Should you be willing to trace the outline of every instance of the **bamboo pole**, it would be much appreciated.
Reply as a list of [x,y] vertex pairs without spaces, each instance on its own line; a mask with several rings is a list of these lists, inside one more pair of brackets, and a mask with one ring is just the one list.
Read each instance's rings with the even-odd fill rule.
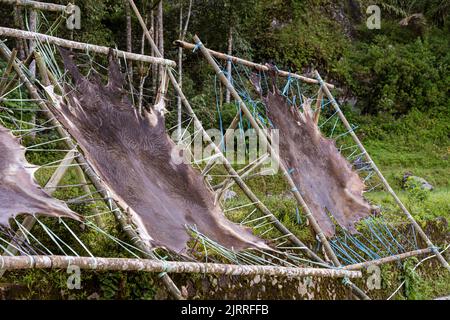
[[[269,71],[269,68],[265,65],[256,63],[240,58],[209,49],[207,49],[209,53],[213,56],[222,60],[231,61],[237,64],[241,64],[260,71]],[[314,84],[319,84],[319,80],[311,78],[294,73],[292,73],[285,71],[279,70],[278,74],[283,77],[290,77],[295,78],[307,83]],[[195,48],[195,44],[191,43],[181,40],[176,40],[174,43],[179,46],[188,49],[192,50]],[[334,88],[334,85],[327,83],[326,85],[330,88]]]
[[[26,31],[4,27],[0,27],[0,36],[4,36],[25,39],[32,39],[57,45],[63,47],[104,54],[108,54],[111,48],[90,44],[77,42],[47,35],[39,33]],[[119,57],[127,59],[169,66],[173,67],[177,64],[171,60],[133,53],[120,50],[115,50],[115,51]]]
[[396,261],[399,261],[410,257],[422,255],[430,253],[432,253],[432,251],[429,247],[425,249],[421,249],[403,253],[375,260],[349,265],[345,266],[340,269],[345,270],[358,270],[369,267],[369,266],[374,265],[380,265]]
[[[31,82],[16,62],[13,62],[13,67],[20,79],[25,85],[31,96],[36,102],[45,115],[49,118],[52,125],[57,127],[56,129],[61,137],[67,138],[65,142],[70,150],[76,150],[77,146],[73,142],[69,134],[58,122],[44,101],[40,96],[36,88]],[[110,208],[121,227],[138,248],[147,254],[152,258],[156,258],[154,253],[140,237],[135,230],[129,223],[129,217],[122,212],[117,204],[113,200],[109,201],[106,201],[107,206]],[[87,164],[82,166],[83,170],[101,196],[105,199],[109,199],[109,195],[100,178],[90,166],[82,154],[78,152],[76,160],[79,164]],[[179,299],[184,299],[180,291],[168,275],[164,274],[162,277],[162,281],[174,298]],[[0,42],[0,53],[8,60],[11,54],[4,43]]]
[[[84,173],[80,165],[79,165],[75,167],[76,174],[81,185],[82,190],[87,194],[91,193],[89,186]],[[105,225],[102,218],[99,214],[98,210],[95,206],[91,208],[91,210],[93,215],[96,223],[99,228],[104,229]],[[89,198],[93,199],[93,195],[90,195]]]
[[315,125],[318,125],[319,120],[321,111],[323,96],[324,96],[323,91],[320,87],[319,89],[316,104],[316,109],[314,115],[314,121]]
[[282,276],[294,278],[307,277],[305,276],[339,278],[362,278],[362,272],[337,269],[319,268],[303,268],[253,265],[237,265],[210,263],[182,262],[152,260],[146,259],[112,258],[79,257],[70,256],[0,256],[0,268],[8,270],[39,269],[65,269],[69,266],[77,266],[82,269],[101,271],[139,271],[161,273],[191,273],[216,274],[242,276],[264,275],[269,276]]
[[[168,67],[168,72],[169,78],[176,92],[180,97],[190,117],[194,120],[194,124],[198,130],[200,130],[205,141],[213,148],[215,153],[219,155],[223,165],[226,170],[246,195],[264,215],[266,215],[274,225],[282,234],[287,236],[287,239],[295,245],[305,248],[305,252],[307,256],[316,261],[326,264],[321,258],[310,249],[284,226],[275,216],[259,199],[250,189],[231,165],[220,149],[212,140],[197,117],[191,106],[179,85],[171,69]],[[157,56],[162,57],[152,38],[140,13],[133,0],[128,0],[139,21],[149,43]]]
[[45,11],[60,12],[66,12],[66,11],[71,5],[69,4],[68,6],[50,3],[41,2],[28,0],[0,0],[0,4],[1,3],[18,6],[27,7],[37,10]]
[[7,91],[3,89],[7,89],[7,80],[10,73],[12,69],[12,62],[16,59],[17,51],[16,49],[13,49],[10,59],[9,59],[5,70],[0,80],[0,97],[4,94],[2,93]]
[[[280,159],[279,156],[268,142],[268,151],[279,166],[282,172],[284,177],[289,185],[294,196],[303,209],[307,218],[324,247],[327,254],[337,268],[341,266],[341,265],[328,240],[324,234],[298,189],[291,177],[289,172]],[[268,141],[267,136],[261,128],[232,84],[228,80],[207,49],[203,45],[201,41],[197,35],[194,35],[194,41],[206,59],[213,68],[219,78],[228,90],[230,90],[232,96],[238,103],[241,109],[255,130],[258,136]],[[356,293],[363,299],[368,299],[368,295],[362,294],[364,292],[355,286],[354,291]],[[351,286],[355,285],[350,282],[347,283]]]
[[414,218],[407,209],[397,195],[374,162],[361,142],[355,133],[353,129],[347,120],[340,107],[333,96],[327,86],[323,85],[324,83],[320,75],[317,70],[315,72],[316,76],[322,87],[322,89],[329,99],[341,120],[360,150],[365,156],[367,161],[369,162],[387,190],[392,196],[407,218],[412,224],[420,236],[433,251],[438,259],[445,268],[450,272],[450,266],[443,256],[437,249]]

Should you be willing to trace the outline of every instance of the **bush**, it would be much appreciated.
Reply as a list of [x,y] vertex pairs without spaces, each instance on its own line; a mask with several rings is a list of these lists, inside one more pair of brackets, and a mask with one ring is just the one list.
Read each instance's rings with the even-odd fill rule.
[[[443,110],[448,107],[447,90],[450,83],[448,75],[448,62],[450,58],[449,54],[433,50],[437,44],[433,38],[423,40],[419,38],[412,42],[405,44],[391,41],[386,35],[375,36],[373,43],[363,43],[356,45],[355,50],[351,50],[348,55],[339,62],[336,72],[341,76],[352,92],[358,98],[360,110],[366,114],[388,113],[395,115],[407,114],[414,107],[420,110],[438,109]],[[440,39],[441,45],[448,47],[448,42]]]

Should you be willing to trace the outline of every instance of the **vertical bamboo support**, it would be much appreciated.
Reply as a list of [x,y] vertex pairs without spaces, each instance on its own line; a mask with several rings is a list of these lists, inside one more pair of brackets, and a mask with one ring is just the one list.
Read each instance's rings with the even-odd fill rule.
[[[84,173],[81,167],[79,165],[75,167],[76,173],[77,176],[79,181],[82,185],[81,187],[83,191],[87,194],[88,194],[92,193],[89,187]],[[92,210],[94,217],[96,223],[98,227],[103,228],[104,228],[104,224],[101,216],[100,216],[98,211],[96,207],[94,207],[90,210]],[[92,195],[90,197],[92,200]]]
[[[17,63],[13,61],[13,67],[19,78],[25,85],[31,96],[36,102],[41,109],[49,119],[51,119],[50,123],[57,127],[58,134],[63,137],[70,138],[69,133],[59,125],[46,103],[41,98],[35,86],[30,81]],[[127,216],[125,216],[114,201],[106,201],[107,206],[109,207],[114,214],[116,219],[124,231],[140,249],[153,259],[157,259],[152,250],[144,243],[134,229],[129,224]],[[110,198],[101,180],[90,166],[82,154],[78,153],[76,160],[79,164],[85,164],[82,168],[97,190],[105,199]],[[164,284],[174,298],[180,300],[184,299],[179,289],[172,280],[169,275],[163,274],[161,278]],[[0,53],[8,60],[12,54],[8,53],[6,45],[0,43]],[[71,150],[76,150],[77,146],[73,143],[71,139],[66,139],[65,142]]]
[[[303,209],[307,218],[324,247],[327,254],[337,268],[338,267],[342,266],[328,241],[319,225],[313,216],[311,211],[298,190],[297,187],[289,174],[289,172],[280,159],[278,154],[274,150],[268,142],[268,151],[279,166],[297,201]],[[267,135],[266,135],[257,122],[232,84],[228,80],[220,68],[214,60],[209,51],[205,48],[197,35],[194,35],[194,41],[206,59],[213,68],[224,85],[230,92],[233,97],[238,103],[241,109],[244,113],[259,137],[261,137],[268,141]],[[356,291],[362,298],[367,299],[367,295],[361,295],[362,291],[358,288]]]
[[[176,92],[181,98],[182,102],[189,114],[189,116],[193,118],[195,127],[200,130],[205,141],[213,148],[214,152],[220,156],[224,167],[236,183],[261,212],[269,218],[276,228],[294,244],[300,247],[305,247],[305,251],[308,257],[316,261],[323,263],[326,263],[294,235],[278,220],[275,216],[258,198],[248,187],[223,154],[219,148],[212,140],[203,127],[193,110],[178,83],[171,69],[169,67],[167,70],[169,78]],[[161,57],[161,54],[156,46],[154,41],[147,28],[146,25],[133,0],[129,0],[130,4],[138,19],[149,43],[154,51],[156,56]]]
[[8,61],[7,66],[0,80],[0,97],[2,96],[5,91],[6,93],[7,85],[7,79],[12,69],[12,64],[15,59],[16,59],[17,51],[16,49],[13,49],[10,59]]
[[443,256],[437,249],[404,205],[395,192],[391,187],[377,166],[374,162],[361,142],[353,130],[332,94],[327,86],[325,86],[323,81],[320,75],[316,69],[315,73],[317,78],[318,79],[322,89],[327,96],[347,130],[348,130],[351,136],[374,170],[380,179],[387,190],[392,196],[403,212],[419,234],[436,256],[441,263],[446,269],[450,271],[450,266]]
[[314,122],[317,126],[320,116],[321,111],[323,96],[324,96],[323,91],[320,87],[319,89],[316,104],[316,109],[314,115]]

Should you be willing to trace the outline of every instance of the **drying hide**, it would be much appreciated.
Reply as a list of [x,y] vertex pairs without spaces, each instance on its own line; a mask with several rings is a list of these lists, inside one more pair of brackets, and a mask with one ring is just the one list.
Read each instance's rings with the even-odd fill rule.
[[36,182],[33,176],[34,172],[37,168],[27,162],[25,156],[25,149],[20,144],[17,138],[12,135],[6,128],[0,126],[0,226],[5,227],[9,227],[9,219],[15,217],[20,214],[43,215],[53,217],[66,217],[78,220],[81,220],[79,216],[68,208],[65,203],[49,196]]
[[79,144],[87,159],[106,186],[111,195],[127,212],[141,237],[152,247],[163,247],[180,254],[186,253],[186,243],[191,237],[188,227],[194,227],[201,233],[230,249],[239,250],[246,248],[268,248],[264,241],[253,235],[250,229],[238,225],[227,220],[218,204],[214,203],[213,193],[205,186],[201,174],[192,168],[190,164],[180,163],[174,160],[172,155],[177,153],[176,145],[165,132],[164,103],[161,99],[150,112],[144,111],[142,115],[133,107],[124,88],[124,77],[111,52],[109,58],[108,84],[104,86],[97,75],[89,79],[81,75],[68,50],[60,49],[66,70],[72,77],[74,88],[66,88],[65,102],[53,94],[54,99],[58,100],[54,107],[57,117]]
[[303,112],[289,103],[285,97],[281,95],[275,84],[275,72],[272,68],[272,89],[264,95],[261,89],[259,76],[255,74],[251,75],[251,80],[256,89],[261,96],[266,108],[267,115],[275,129],[279,129],[279,142],[280,158],[285,167],[292,172],[291,176],[295,184],[325,235],[330,238],[335,235],[335,226],[333,219],[342,227],[352,233],[356,233],[355,225],[359,220],[368,216],[372,213],[371,206],[362,196],[365,185],[356,172],[352,170],[350,163],[342,156],[336,147],[334,140],[326,138],[322,135],[315,119],[316,113],[311,109],[310,102],[306,101],[302,106]]

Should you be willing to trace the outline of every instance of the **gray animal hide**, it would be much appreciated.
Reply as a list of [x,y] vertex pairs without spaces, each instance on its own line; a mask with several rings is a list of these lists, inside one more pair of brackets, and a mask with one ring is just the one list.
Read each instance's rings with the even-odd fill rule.
[[36,169],[26,161],[24,148],[19,144],[18,139],[11,134],[6,128],[0,126],[0,225],[4,227],[9,227],[9,219],[15,217],[20,214],[37,214],[53,217],[66,217],[78,220],[82,220],[79,216],[68,208],[65,203],[51,197],[41,189],[34,179],[33,174]]
[[[273,89],[263,96],[261,90],[259,77],[254,73],[250,79],[261,95],[267,111],[267,115],[274,127],[279,130],[279,146],[281,162],[289,169],[293,169],[291,176],[317,222],[327,237],[332,237],[335,233],[335,226],[331,217],[341,226],[352,233],[356,232],[355,223],[371,214],[371,206],[363,197],[364,184],[357,173],[353,171],[350,164],[340,153],[335,145],[335,140],[324,138],[314,120],[314,114],[308,102],[303,105],[303,112],[290,105],[284,96],[280,94],[274,83]],[[275,77],[272,73],[273,81]]]
[[152,111],[140,116],[132,105],[123,87],[124,78],[115,59],[109,54],[109,81],[105,87],[96,75],[92,80],[82,76],[69,53],[61,49],[65,67],[72,77],[75,88],[66,88],[66,102],[60,101],[55,110],[59,120],[77,141],[89,162],[108,188],[114,199],[127,210],[142,237],[154,247],[164,247],[179,253],[185,252],[187,240],[191,239],[186,226],[196,226],[197,230],[226,247],[238,250],[251,247],[268,248],[262,240],[252,234],[250,229],[242,227],[227,220],[219,206],[214,204],[214,196],[204,183],[201,175],[188,164],[173,162],[172,155],[175,150],[175,144],[165,132],[165,122],[161,106],[154,107]]

